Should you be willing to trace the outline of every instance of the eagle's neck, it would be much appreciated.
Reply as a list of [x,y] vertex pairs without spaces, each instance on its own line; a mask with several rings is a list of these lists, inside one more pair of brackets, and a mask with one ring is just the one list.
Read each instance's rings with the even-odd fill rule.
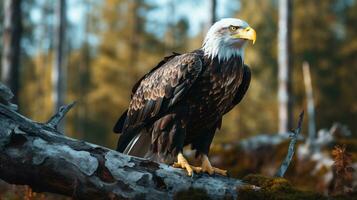
[[243,59],[244,57],[244,50],[246,45],[244,43],[240,46],[229,46],[220,40],[215,38],[210,38],[212,39],[206,39],[203,44],[202,49],[204,51],[204,55],[212,59],[218,58],[218,61],[226,61],[233,57],[239,57]]

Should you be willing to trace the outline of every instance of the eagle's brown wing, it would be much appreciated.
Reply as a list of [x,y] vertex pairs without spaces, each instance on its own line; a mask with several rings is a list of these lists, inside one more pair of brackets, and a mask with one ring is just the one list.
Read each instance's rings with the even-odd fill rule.
[[122,135],[118,144],[118,149],[119,151],[125,148],[128,142],[134,137],[137,130],[147,125],[152,123],[159,118],[169,112],[172,107],[180,101],[191,87],[199,75],[202,69],[202,62],[199,55],[192,53],[188,53],[174,57],[164,64],[144,77],[133,94],[125,119],[123,126]]
[[237,92],[236,93],[231,105],[228,108],[225,112],[226,113],[230,111],[233,107],[240,103],[243,98],[245,95],[249,87],[251,79],[251,73],[250,68],[246,65],[244,63],[243,71],[243,75],[241,84],[240,84]]
[[[146,74],[137,81],[132,88],[131,99],[140,85],[142,80],[146,78],[152,73],[156,70],[163,66],[164,64],[168,62],[173,58],[180,55],[180,54],[173,52],[173,54],[169,56],[164,57],[164,59],[162,60],[153,68]],[[125,110],[117,121],[114,127],[113,128],[113,132],[118,133],[122,133],[123,131],[124,124],[127,117],[127,114],[128,110]]]

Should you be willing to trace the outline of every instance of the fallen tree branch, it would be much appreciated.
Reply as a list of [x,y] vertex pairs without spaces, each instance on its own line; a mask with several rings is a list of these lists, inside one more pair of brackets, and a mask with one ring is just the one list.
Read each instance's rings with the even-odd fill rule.
[[72,102],[72,103],[67,105],[61,106],[58,112],[50,118],[46,124],[48,126],[54,129],[57,129],[57,127],[60,122],[64,117],[69,110],[74,106],[76,102]]
[[14,96],[11,90],[6,86],[0,82],[0,103],[4,104],[5,106],[9,107],[9,109],[13,110],[17,110],[17,105],[10,103],[10,101],[13,97]]
[[276,174],[277,177],[283,177],[285,173],[288,168],[294,154],[294,148],[296,143],[298,139],[298,137],[301,131],[302,122],[303,122],[304,111],[302,111],[299,116],[299,119],[298,124],[296,129],[292,131],[290,136],[291,138],[288,149],[288,152],[285,158]]
[[159,164],[151,161],[122,154],[112,150],[82,141],[77,140],[58,134],[52,125],[58,123],[72,105],[68,106],[57,114],[56,120],[49,120],[49,125],[35,122],[23,116],[6,106],[0,103],[0,178],[11,184],[29,185],[36,192],[51,192],[70,196],[76,199],[171,199],[186,190],[193,189],[201,192],[209,199],[237,198],[237,187],[248,186],[240,181],[235,179],[219,176],[197,175],[193,178],[189,177],[181,170],[173,168],[164,164]]

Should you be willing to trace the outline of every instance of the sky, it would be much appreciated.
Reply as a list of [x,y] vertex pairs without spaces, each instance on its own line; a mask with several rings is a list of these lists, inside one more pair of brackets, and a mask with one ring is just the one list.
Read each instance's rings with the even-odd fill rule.
[[[157,5],[157,8],[148,13],[148,19],[153,22],[153,26],[147,26],[148,30],[160,36],[164,31],[154,25],[156,21],[164,25],[166,21],[175,22],[182,18],[187,19],[190,25],[189,32],[189,36],[195,36],[201,31],[202,27],[207,28],[210,18],[210,0],[197,0],[193,1],[187,0],[147,0],[150,4]],[[83,24],[84,19],[83,18],[84,9],[82,3],[81,5],[82,0],[72,0],[68,2],[68,20],[73,24]],[[231,17],[233,13],[239,9],[239,2],[230,0],[219,0],[219,3],[217,7],[217,14],[218,18]],[[170,8],[170,4],[174,4],[175,8],[173,15]]]
[[[189,36],[194,37],[203,29],[208,29],[210,17],[210,0],[197,0],[193,1],[187,0],[147,0],[147,2],[156,6],[156,8],[149,12],[147,15],[149,22],[146,28],[150,32],[154,33],[158,37],[162,37],[165,32],[165,24],[176,22],[182,18],[185,18],[189,23]],[[85,21],[84,15],[85,9],[83,2],[86,2],[83,0],[69,0],[67,3],[67,17],[69,24],[74,25],[70,39],[71,39],[74,46],[79,46],[84,38],[83,36],[85,29],[84,25]],[[239,1],[225,0],[218,0],[219,2],[217,6],[217,15],[218,19],[226,17],[231,17],[239,8]],[[34,9],[31,13],[31,18],[35,23],[41,21],[42,16],[39,9]],[[35,33],[35,37],[37,36],[40,41],[43,36]],[[170,4],[174,5],[174,9],[170,8]],[[47,0],[39,0],[39,2],[44,2]],[[38,34],[43,30],[38,29]]]
[[[189,34],[191,36],[195,36],[201,31],[202,27],[207,28],[210,18],[210,0],[197,0],[193,1],[183,0],[148,0],[152,3],[158,5],[158,9],[156,9],[149,14],[149,18],[155,21],[159,21],[163,19],[168,20],[175,22],[182,18],[187,19],[190,25]],[[218,18],[231,17],[233,13],[239,9],[239,5],[238,1],[226,0],[220,0],[217,9],[217,14]],[[175,13],[172,15],[169,4],[173,3],[175,6]]]

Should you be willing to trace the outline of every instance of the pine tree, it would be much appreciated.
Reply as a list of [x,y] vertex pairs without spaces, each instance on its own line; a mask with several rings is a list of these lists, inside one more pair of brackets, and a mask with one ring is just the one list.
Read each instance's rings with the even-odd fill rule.
[[[66,39],[65,35],[66,31],[66,0],[59,0],[57,5],[56,12],[56,28],[55,35],[56,33],[55,42],[55,58],[52,73],[53,94],[54,108],[55,111],[59,110],[61,106],[63,106],[65,101],[66,87],[66,75],[65,50]],[[60,130],[64,131],[64,123],[63,120],[60,126]]]
[[1,78],[2,82],[9,86],[14,94],[13,102],[17,104],[18,103],[18,99],[20,83],[20,57],[21,47],[20,45],[22,33],[22,13],[21,8],[22,0],[5,0],[3,9],[4,15],[4,25],[2,49],[3,50],[2,57],[2,67]]

